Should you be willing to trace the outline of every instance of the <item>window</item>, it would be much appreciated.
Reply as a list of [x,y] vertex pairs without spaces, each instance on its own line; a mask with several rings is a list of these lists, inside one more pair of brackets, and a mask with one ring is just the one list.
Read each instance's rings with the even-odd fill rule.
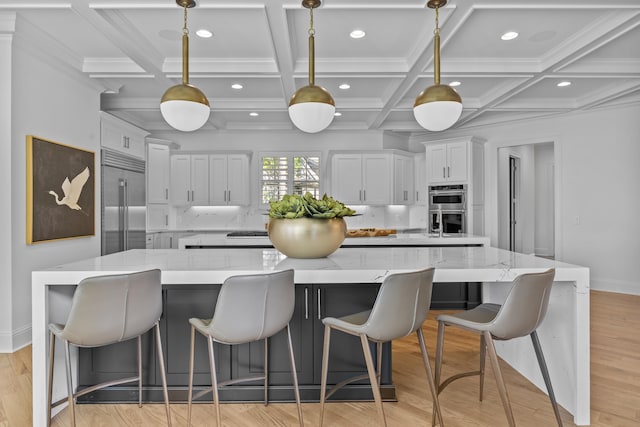
[[267,154],[262,156],[261,201],[262,204],[267,204],[272,201],[281,199],[284,195],[293,193],[302,195],[309,191],[316,198],[320,197],[320,179],[319,175],[320,167],[320,154],[297,154]]

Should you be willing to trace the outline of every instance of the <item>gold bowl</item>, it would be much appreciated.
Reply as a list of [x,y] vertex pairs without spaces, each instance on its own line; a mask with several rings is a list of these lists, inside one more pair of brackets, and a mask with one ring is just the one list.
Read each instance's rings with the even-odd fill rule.
[[321,258],[330,255],[340,247],[346,237],[346,223],[343,218],[331,218],[327,219],[303,217],[302,218],[290,219],[271,218],[268,225],[268,236],[276,249],[289,257],[296,258]]

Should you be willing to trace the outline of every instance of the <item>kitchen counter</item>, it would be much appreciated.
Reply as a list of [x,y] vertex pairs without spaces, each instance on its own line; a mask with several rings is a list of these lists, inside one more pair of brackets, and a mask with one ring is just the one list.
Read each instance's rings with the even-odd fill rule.
[[[64,322],[68,313],[74,285],[84,278],[101,274],[121,273],[153,268],[161,268],[163,285],[172,289],[191,286],[218,286],[229,276],[291,268],[295,270],[296,287],[323,286],[327,288],[380,284],[388,274],[436,266],[434,282],[483,282],[483,301],[499,303],[504,301],[512,280],[520,273],[539,272],[552,267],[557,271],[546,318],[538,330],[558,402],[572,414],[577,425],[588,425],[590,418],[589,268],[488,247],[380,247],[355,250],[341,248],[327,258],[305,260],[288,258],[274,249],[256,249],[148,250],[133,250],[75,262],[32,273],[33,381],[33,425],[46,425],[47,341],[47,326],[50,321]],[[496,343],[501,357],[540,388],[544,390],[534,353],[527,339]],[[56,359],[56,380],[54,384],[54,400],[65,393],[62,357]]]
[[[386,236],[370,237],[347,237],[341,247],[360,247],[393,246],[439,247],[450,246],[489,246],[491,240],[487,237],[464,234],[447,237],[433,237],[425,233],[399,233]],[[226,233],[209,233],[190,236],[179,239],[179,249],[239,247],[254,247],[269,248],[274,247],[267,236],[228,237]]]

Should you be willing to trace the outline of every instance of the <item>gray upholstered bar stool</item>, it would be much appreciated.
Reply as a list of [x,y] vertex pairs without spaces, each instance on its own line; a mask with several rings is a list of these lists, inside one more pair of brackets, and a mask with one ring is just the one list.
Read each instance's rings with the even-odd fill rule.
[[[142,381],[141,336],[154,327],[168,425],[172,426],[159,325],[159,321],[162,311],[162,295],[161,272],[155,269],[136,273],[107,275],[86,278],[79,283],[73,296],[71,308],[66,325],[50,324],[50,344],[48,394],[48,425],[50,425],[52,408],[68,401],[71,424],[75,427],[75,398],[109,386],[138,381],[139,407],[142,403]],[[129,340],[137,337],[138,375],[95,385],[75,393],[72,382],[70,355],[70,344],[80,347],[99,347]],[[65,361],[68,396],[52,404],[52,391],[55,343],[56,336],[65,343]]]
[[[192,401],[212,390],[218,426],[222,426],[219,401],[218,387],[249,381],[264,379],[264,404],[268,404],[268,338],[286,328],[295,397],[300,425],[304,425],[289,324],[294,311],[295,299],[294,270],[290,269],[283,271],[263,274],[239,275],[227,278],[222,286],[217,300],[212,319],[190,318],[191,329],[188,400],[188,420],[187,425],[191,427],[191,417]],[[264,340],[264,375],[255,377],[235,379],[219,383],[217,382],[213,342],[230,345],[247,343]],[[201,391],[193,397],[193,381],[195,334],[196,330],[207,338],[212,388]]]
[[[536,330],[545,317],[555,273],[554,268],[544,272],[518,275],[503,305],[484,303],[471,310],[449,315],[437,315],[438,331],[435,378],[439,393],[454,380],[471,375],[480,375],[479,401],[482,401],[485,363],[485,350],[488,351],[490,363],[496,378],[499,392],[510,426],[516,426],[506,387],[500,369],[493,340],[507,340],[530,335],[558,425],[562,426],[560,414]],[[480,334],[480,370],[456,374],[440,383],[445,326],[456,326]]]
[[[383,425],[386,423],[379,386],[382,363],[382,344],[411,334],[415,331],[419,343],[426,373],[434,404],[434,412],[442,425],[444,425],[424,338],[421,326],[427,317],[431,302],[434,268],[419,271],[387,275],[382,283],[372,309],[340,318],[327,317],[322,320],[325,326],[322,366],[322,372],[320,406],[320,426],[323,426],[324,406],[326,399],[343,386],[358,380],[367,379],[367,374],[347,379],[337,384],[327,393],[326,389],[330,340],[331,333],[334,329],[360,338],[376,407]],[[377,347],[377,369],[373,363],[373,359],[369,345],[369,341],[375,342]]]

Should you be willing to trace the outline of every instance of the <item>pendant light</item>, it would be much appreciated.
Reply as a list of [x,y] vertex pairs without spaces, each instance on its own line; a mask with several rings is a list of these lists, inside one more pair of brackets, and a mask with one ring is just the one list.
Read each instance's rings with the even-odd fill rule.
[[309,85],[299,88],[291,98],[289,104],[289,114],[290,118],[296,127],[305,132],[310,133],[315,133],[324,130],[330,124],[333,119],[335,111],[335,103],[331,95],[326,89],[315,85],[315,50],[314,39],[315,31],[313,27],[313,9],[321,5],[321,0],[302,0],[302,6],[310,10],[309,47]]
[[436,21],[436,27],[434,31],[434,84],[421,92],[416,99],[414,105],[414,115],[418,123],[424,128],[431,131],[440,131],[450,128],[459,118],[462,111],[462,102],[460,96],[450,85],[440,85],[440,40],[438,14],[439,8],[445,6],[447,2],[446,0],[430,0],[427,4],[429,8],[435,9]]
[[193,8],[196,4],[194,0],[175,0],[179,6],[184,8],[184,23],[182,41],[182,83],[171,87],[166,91],[162,97],[160,107],[162,115],[166,122],[175,129],[182,131],[193,131],[198,129],[204,125],[208,119],[210,114],[210,106],[207,98],[202,91],[189,83],[188,35],[187,22],[187,8]]

